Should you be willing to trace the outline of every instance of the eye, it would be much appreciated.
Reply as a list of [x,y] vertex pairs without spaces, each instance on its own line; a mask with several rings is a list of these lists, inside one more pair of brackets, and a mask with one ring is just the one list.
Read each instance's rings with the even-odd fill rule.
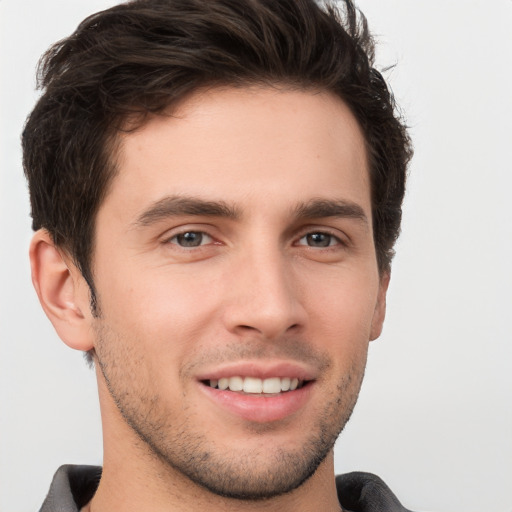
[[193,248],[212,243],[212,238],[207,234],[203,232],[197,231],[188,231],[183,233],[178,234],[169,239],[169,243],[177,245],[181,247],[188,248]]
[[310,247],[324,248],[341,244],[340,240],[336,237],[328,233],[318,232],[312,232],[314,233],[309,233],[301,238],[298,243],[300,245],[306,245]]

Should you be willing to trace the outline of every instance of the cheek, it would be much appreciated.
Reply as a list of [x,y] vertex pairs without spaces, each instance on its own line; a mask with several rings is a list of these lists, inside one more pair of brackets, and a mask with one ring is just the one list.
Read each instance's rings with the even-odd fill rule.
[[313,336],[315,340],[315,333],[323,333],[323,339],[330,343],[334,351],[341,351],[345,353],[363,351],[365,352],[370,338],[373,317],[377,299],[378,279],[373,277],[371,269],[367,275],[361,277],[354,272],[340,273],[336,275],[331,275],[327,285],[313,294],[313,290],[305,294],[307,302],[306,307],[309,311]]
[[195,279],[192,275],[173,272],[172,277],[169,271],[162,271],[155,272],[145,272],[138,276],[134,271],[129,280],[111,280],[104,289],[99,291],[101,312],[104,319],[116,333],[123,333],[130,338],[137,338],[139,344],[149,345],[163,354],[166,346],[171,346],[175,353],[181,345],[189,347],[196,334],[213,321],[215,307],[214,298],[218,295],[205,290],[204,279]]

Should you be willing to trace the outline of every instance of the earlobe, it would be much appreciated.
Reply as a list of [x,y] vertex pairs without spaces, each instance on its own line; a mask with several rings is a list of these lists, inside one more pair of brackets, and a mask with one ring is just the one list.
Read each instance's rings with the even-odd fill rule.
[[39,230],[34,235],[30,247],[30,258],[33,284],[43,309],[55,328],[60,338],[70,347],[82,351],[87,351],[93,348],[90,325],[90,314],[88,306],[88,289],[76,267],[67,261],[63,252],[56,247],[49,233],[45,230]]
[[370,337],[370,341],[377,339],[381,334],[386,313],[386,299],[390,278],[389,271],[381,275],[378,294],[377,301],[372,321]]

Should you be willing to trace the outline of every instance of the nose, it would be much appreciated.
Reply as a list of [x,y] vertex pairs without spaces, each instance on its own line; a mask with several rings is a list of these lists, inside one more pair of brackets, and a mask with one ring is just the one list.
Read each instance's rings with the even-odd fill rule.
[[227,283],[229,300],[224,312],[224,320],[226,328],[231,332],[241,336],[247,335],[260,337],[264,339],[274,340],[294,330],[299,330],[305,325],[306,313],[300,298],[300,285],[294,277],[293,267],[282,252],[276,248],[272,250],[261,248],[257,251],[249,251],[245,254],[240,256],[230,269],[230,276]]

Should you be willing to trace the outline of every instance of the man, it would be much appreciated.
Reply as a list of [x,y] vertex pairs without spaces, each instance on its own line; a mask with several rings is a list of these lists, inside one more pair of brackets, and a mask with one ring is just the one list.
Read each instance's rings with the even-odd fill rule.
[[342,14],[308,0],[262,1],[142,0],[123,4],[86,19],[71,37],[56,44],[44,57],[40,74],[44,93],[29,118],[23,135],[24,163],[31,194],[34,235],[30,250],[34,286],[44,309],[65,344],[86,352],[96,368],[104,434],[104,468],[63,466],[57,473],[42,511],[191,510],[406,510],[378,477],[357,473],[334,478],[332,449],[355,404],[363,376],[368,344],[381,333],[394,244],[399,231],[406,167],[411,151],[405,129],[395,114],[392,99],[380,74],[372,68],[373,45],[365,23],[348,0]]

